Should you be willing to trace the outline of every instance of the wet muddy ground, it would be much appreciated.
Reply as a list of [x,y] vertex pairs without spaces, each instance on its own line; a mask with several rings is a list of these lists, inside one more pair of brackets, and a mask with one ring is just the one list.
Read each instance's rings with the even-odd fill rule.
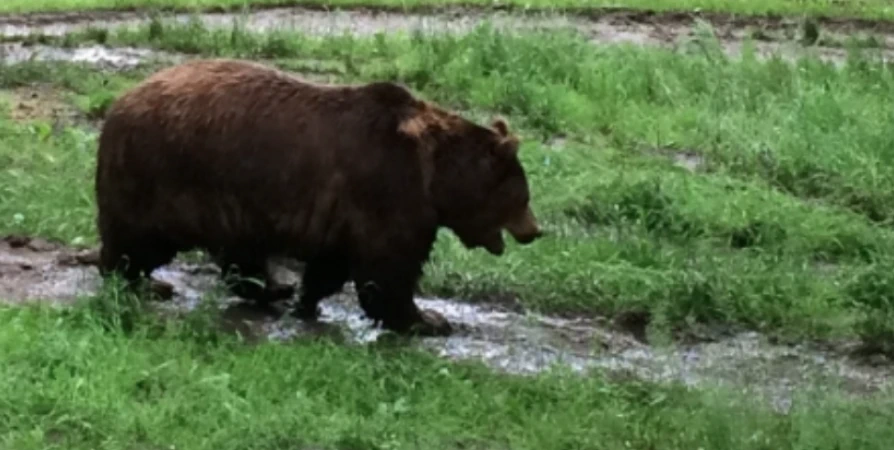
[[91,45],[72,48],[64,48],[45,45],[35,45],[18,42],[0,43],[0,60],[10,64],[33,61],[87,63],[102,69],[115,71],[133,69],[144,63],[152,63],[153,61],[172,62],[183,59],[178,55],[143,48],[125,47],[112,48],[99,45]]
[[[831,62],[840,63],[846,58],[848,37],[857,37],[881,57],[888,59],[894,55],[894,24],[860,21],[828,20],[820,24],[818,36],[806,47],[801,41],[810,35],[799,21],[784,19],[738,18],[717,15],[700,17],[681,13],[655,14],[627,11],[605,13],[591,12],[588,16],[548,13],[526,14],[464,10],[407,13],[364,9],[329,11],[293,7],[264,9],[244,15],[240,13],[208,13],[197,16],[208,27],[230,27],[237,18],[247,30],[260,31],[290,29],[313,35],[327,35],[349,33],[359,36],[418,30],[441,33],[466,33],[485,21],[491,22],[494,27],[509,32],[537,30],[573,29],[595,44],[615,44],[622,43],[680,49],[695,36],[696,25],[701,21],[710,24],[725,50],[731,55],[740,55],[745,38],[752,38],[758,56],[777,55],[790,58],[809,53]],[[57,36],[91,27],[135,26],[149,20],[148,14],[133,12],[97,12],[18,15],[0,16],[0,36],[6,40],[22,39],[33,34]],[[194,17],[186,14],[167,15],[165,19],[184,23]],[[91,50],[78,50],[83,54],[97,51],[95,47]]]
[[[454,323],[458,331],[450,337],[417,339],[419,345],[443,357],[454,360],[477,360],[496,370],[523,374],[540,372],[557,363],[579,372],[600,368],[614,375],[660,381],[675,381],[694,386],[723,384],[765,395],[781,410],[788,409],[794,393],[808,389],[840,389],[849,394],[864,395],[887,389],[894,374],[894,367],[883,364],[874,365],[850,359],[844,352],[796,346],[773,345],[757,333],[743,333],[712,341],[667,347],[650,346],[603,320],[585,318],[569,319],[509,311],[498,306],[449,299],[417,298],[419,306],[439,311]],[[101,283],[94,264],[95,254],[71,249],[39,239],[8,237],[0,241],[0,298],[12,303],[45,302],[63,306],[96,292]],[[216,297],[222,310],[220,326],[226,330],[240,333],[250,341],[271,339],[288,341],[325,335],[347,343],[364,344],[375,341],[383,332],[363,317],[350,286],[323,302],[321,322],[312,325],[282,314],[261,311],[227,295]],[[214,265],[177,261],[156,271],[153,278],[172,284],[175,290],[173,299],[155,304],[169,311],[187,311],[198,306],[207,293],[223,293]],[[299,283],[297,273],[284,264],[279,266],[281,280]]]

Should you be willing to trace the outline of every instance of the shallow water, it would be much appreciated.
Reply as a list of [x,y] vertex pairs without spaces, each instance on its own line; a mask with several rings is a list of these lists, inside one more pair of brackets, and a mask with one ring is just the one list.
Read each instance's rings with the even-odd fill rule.
[[[417,298],[419,306],[439,311],[459,329],[451,337],[416,339],[417,344],[447,359],[480,361],[495,370],[521,374],[538,373],[558,364],[581,373],[594,369],[625,377],[636,377],[648,380],[680,382],[692,386],[726,385],[764,395],[782,410],[787,409],[795,392],[816,389],[838,389],[851,395],[867,395],[888,388],[894,369],[888,365],[871,366],[859,363],[842,353],[797,346],[773,345],[757,333],[743,333],[721,339],[684,346],[661,348],[650,346],[598,319],[568,319],[508,311],[496,305],[474,304],[452,299]],[[63,306],[80,296],[95,292],[100,284],[96,268],[88,262],[77,261],[73,251],[38,240],[8,239],[0,242],[0,297],[8,302],[48,301]],[[375,341],[384,333],[363,316],[349,287],[322,303],[322,317],[317,324],[309,324],[285,315],[251,307],[233,298],[224,296],[221,300],[223,328],[243,334],[249,341],[266,340],[290,341],[323,335],[348,343],[364,345]],[[157,305],[167,310],[186,311],[196,307],[207,292],[220,290],[215,267],[203,264],[176,262],[155,271],[154,278],[170,283],[175,287],[174,299]],[[295,271],[279,267],[281,279],[288,282],[299,280]]]

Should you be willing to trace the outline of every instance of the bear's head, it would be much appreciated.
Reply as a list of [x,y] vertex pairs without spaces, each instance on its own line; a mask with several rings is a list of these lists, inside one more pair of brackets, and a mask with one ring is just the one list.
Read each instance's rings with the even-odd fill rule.
[[460,116],[426,104],[425,111],[413,120],[404,122],[403,132],[417,136],[425,136],[426,150],[432,162],[429,189],[437,213],[439,224],[452,230],[467,248],[483,248],[495,255],[501,255],[506,247],[501,232],[505,229],[518,243],[527,244],[542,236],[542,232],[529,204],[530,198],[529,186],[525,171],[518,157],[519,139],[511,133],[507,121],[502,118],[493,119],[489,127],[478,125]]

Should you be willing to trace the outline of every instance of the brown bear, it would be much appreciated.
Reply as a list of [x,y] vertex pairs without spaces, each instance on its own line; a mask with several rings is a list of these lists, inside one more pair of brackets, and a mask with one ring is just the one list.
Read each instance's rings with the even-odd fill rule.
[[132,284],[173,259],[177,252],[201,248],[213,256],[225,277],[235,274],[267,280],[266,287],[247,281],[231,285],[233,294],[262,303],[293,296],[292,287],[273,285],[266,268],[268,257],[290,257],[305,263],[300,298],[294,314],[309,321],[318,317],[318,303],[353,280],[365,315],[398,334],[448,335],[453,328],[439,315],[418,309],[413,294],[441,225],[453,231],[467,248],[481,247],[496,256],[504,253],[503,228],[519,243],[530,243],[542,234],[529,203],[529,185],[517,154],[520,143],[500,117],[486,128],[416,96],[400,84],[381,82],[353,85],[324,85],[303,80],[278,69],[251,62],[227,59],[194,60],[160,70],[120,97],[110,106],[100,134],[95,183],[103,276],[117,272]]

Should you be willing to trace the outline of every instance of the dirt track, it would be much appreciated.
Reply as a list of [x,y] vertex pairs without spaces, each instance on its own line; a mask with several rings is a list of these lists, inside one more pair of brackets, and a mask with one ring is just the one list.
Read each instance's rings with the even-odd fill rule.
[[[871,394],[887,388],[894,379],[894,367],[887,365],[873,366],[851,360],[842,349],[831,351],[801,346],[791,347],[772,344],[756,333],[745,333],[677,348],[660,349],[638,341],[628,332],[596,319],[566,319],[508,311],[495,305],[473,304],[447,299],[417,298],[420,306],[440,311],[459,329],[452,337],[421,339],[422,346],[444,357],[457,360],[478,360],[497,370],[519,373],[536,373],[558,363],[577,371],[601,369],[620,376],[630,376],[659,381],[676,381],[691,385],[728,384],[764,395],[783,411],[787,409],[795,393],[803,390],[839,386],[846,392],[856,395]],[[43,240],[18,237],[0,238],[0,298],[12,303],[50,302],[62,307],[96,292],[101,283],[89,254]],[[247,306],[234,298],[223,296],[219,305],[223,310],[221,326],[226,330],[238,331],[251,340],[264,339],[288,340],[323,334],[354,344],[374,342],[382,334],[363,317],[349,288],[323,302],[323,316],[319,325],[312,326],[285,315],[266,313]],[[175,291],[172,301],[156,305],[169,311],[185,311],[194,308],[206,293],[220,290],[217,268],[211,265],[176,262],[155,271],[154,278],[173,284]],[[298,283],[296,273],[282,266],[280,276],[282,281]]]
[[[781,18],[739,17],[716,14],[658,13],[624,10],[599,10],[578,14],[488,12],[478,9],[449,9],[410,12],[365,8],[333,12],[315,8],[271,8],[254,11],[243,20],[247,29],[256,31],[290,29],[313,35],[350,33],[361,36],[379,33],[418,30],[442,33],[464,33],[487,20],[500,29],[508,31],[543,30],[566,28],[576,30],[594,44],[628,43],[678,49],[694,36],[694,28],[700,19],[711,24],[717,37],[730,55],[740,54],[745,38],[752,37],[759,55],[779,54],[784,57],[792,57],[808,52],[829,61],[842,61],[846,56],[845,44],[850,36],[872,37],[862,41],[886,58],[894,56],[894,23],[861,20],[829,19],[819,21],[819,37],[810,47],[801,44],[802,25],[798,20]],[[0,35],[7,40],[22,39],[30,34],[59,35],[88,27],[132,26],[149,20],[149,14],[138,12],[107,11],[102,12],[14,15],[0,16]],[[200,19],[205,25],[229,27],[242,14],[219,12],[201,14]],[[186,22],[191,16],[183,13],[169,16],[171,20]]]

